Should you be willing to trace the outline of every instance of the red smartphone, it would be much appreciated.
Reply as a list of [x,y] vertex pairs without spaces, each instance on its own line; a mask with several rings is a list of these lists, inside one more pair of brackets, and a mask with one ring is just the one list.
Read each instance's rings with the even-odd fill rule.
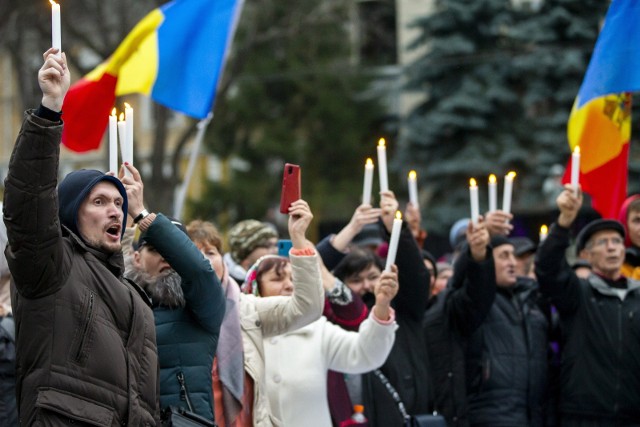
[[301,175],[300,166],[294,164],[286,163],[283,170],[282,189],[280,207],[280,213],[287,214],[290,206],[293,202],[301,198]]

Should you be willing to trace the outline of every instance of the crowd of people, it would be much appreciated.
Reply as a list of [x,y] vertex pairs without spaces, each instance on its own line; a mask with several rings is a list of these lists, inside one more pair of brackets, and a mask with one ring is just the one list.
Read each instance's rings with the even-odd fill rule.
[[118,172],[74,171],[58,182],[63,101],[71,80],[64,53],[52,48],[45,52],[38,79],[43,96],[39,108],[27,111],[10,160],[3,205],[6,263],[0,266],[0,426],[51,426],[76,425],[117,426],[191,425],[231,427],[261,426],[376,427],[427,426],[496,427],[640,427],[640,281],[640,196],[631,196],[622,207],[619,220],[597,219],[583,227],[575,239],[575,257],[566,257],[572,242],[572,227],[582,204],[581,190],[567,184],[557,198],[559,216],[539,245],[526,237],[511,237],[513,215],[499,210],[480,216],[476,223],[463,219],[451,228],[452,253],[438,260],[423,248],[426,236],[417,205],[407,204],[394,264],[384,265],[395,213],[401,206],[392,191],[381,191],[379,206],[359,205],[345,228],[315,243],[306,238],[314,213],[305,200],[292,202],[288,214],[289,253],[277,254],[278,233],[269,224],[248,218],[229,229],[227,254],[222,233],[209,221],[195,220],[185,225],[178,219],[147,210],[143,181],[135,165],[124,163]]

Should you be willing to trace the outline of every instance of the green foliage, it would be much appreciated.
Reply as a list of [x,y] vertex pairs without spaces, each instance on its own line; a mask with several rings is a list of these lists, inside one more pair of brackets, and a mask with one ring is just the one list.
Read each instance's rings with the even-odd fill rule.
[[[246,162],[246,170],[230,168],[224,182],[210,183],[207,195],[192,204],[191,210],[195,215],[214,219],[222,226],[246,218],[264,218],[268,209],[279,205],[282,165],[286,162],[300,164],[302,168],[302,194],[311,206],[317,219],[349,218],[359,201],[362,183],[362,171],[365,157],[374,151],[377,119],[381,111],[374,100],[361,99],[369,80],[359,69],[349,64],[350,47],[345,25],[348,21],[348,4],[341,2],[305,2],[247,1],[233,49],[235,56],[227,66],[227,73],[232,70],[232,82],[225,97],[218,99],[213,120],[206,141],[208,149],[225,160],[239,158]],[[243,65],[240,71],[232,67],[239,62]]]
[[[427,46],[429,50],[407,68],[407,89],[427,92],[428,98],[411,111],[404,134],[403,146],[407,148],[396,160],[396,164],[417,165],[421,184],[433,197],[424,204],[423,215],[429,227],[444,230],[459,218],[469,216],[467,180],[474,176],[486,189],[486,176],[492,172],[501,177],[510,170],[517,170],[513,206],[515,212],[534,211],[545,205],[541,187],[551,165],[555,163],[565,164],[569,154],[566,138],[566,123],[598,34],[598,27],[609,3],[601,0],[546,0],[538,13],[514,10],[508,0],[439,0],[434,14],[419,18],[413,23],[421,32],[413,44],[415,48]],[[481,210],[487,209],[486,200],[481,200]]]

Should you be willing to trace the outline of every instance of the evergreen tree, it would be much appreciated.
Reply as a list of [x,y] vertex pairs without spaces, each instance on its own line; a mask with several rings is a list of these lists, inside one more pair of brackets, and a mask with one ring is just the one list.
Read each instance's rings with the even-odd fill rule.
[[[468,179],[474,176],[485,192],[488,173],[496,173],[502,189],[503,177],[510,169],[517,172],[512,209],[515,213],[548,209],[542,190],[542,184],[553,163],[565,164],[569,154],[566,133],[567,119],[588,63],[608,1],[598,0],[546,0],[538,12],[514,8],[508,0],[438,0],[434,14],[415,20],[421,33],[412,46],[428,46],[428,51],[407,68],[409,90],[423,90],[429,97],[411,112],[403,138],[403,149],[395,164],[417,164],[422,184],[434,196],[426,202],[423,216],[429,226],[445,231],[456,219],[469,216]],[[481,200],[481,211],[487,210],[485,195]]]
[[217,100],[214,117],[206,141],[208,149],[222,159],[224,174],[222,182],[209,182],[207,194],[202,199],[191,204],[191,215],[214,219],[223,229],[239,220],[247,218],[270,219],[269,214],[279,205],[282,171],[285,162],[299,164],[302,168],[302,197],[310,203],[318,225],[321,221],[344,220],[350,217],[361,196],[364,159],[375,152],[377,119],[380,110],[376,102],[362,96],[368,80],[357,67],[350,65],[351,48],[347,30],[349,4],[342,2],[286,2],[274,1],[247,1],[239,26],[233,50],[235,56],[228,64],[225,76],[230,86],[226,98]]

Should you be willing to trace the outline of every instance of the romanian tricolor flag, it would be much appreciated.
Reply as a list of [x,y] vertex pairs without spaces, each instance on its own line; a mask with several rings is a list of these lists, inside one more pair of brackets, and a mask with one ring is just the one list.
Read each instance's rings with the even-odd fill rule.
[[137,93],[147,94],[158,103],[196,118],[205,118],[211,110],[215,99],[217,84],[222,71],[227,51],[233,36],[243,0],[174,0],[152,11],[139,22],[110,57],[71,87],[65,98],[63,109],[64,128],[62,142],[72,151],[83,152],[99,148],[104,133],[108,123],[108,116],[114,105],[116,96]]
[[[640,90],[640,0],[613,0],[606,15],[603,27],[597,41],[584,79],[572,109],[568,123],[568,139],[571,152],[578,145],[581,153],[580,170],[580,183],[584,192],[591,196],[594,209],[605,218],[617,218],[619,209],[626,197],[627,187],[629,140],[631,132],[631,92]],[[562,182],[569,182],[570,160]]]

